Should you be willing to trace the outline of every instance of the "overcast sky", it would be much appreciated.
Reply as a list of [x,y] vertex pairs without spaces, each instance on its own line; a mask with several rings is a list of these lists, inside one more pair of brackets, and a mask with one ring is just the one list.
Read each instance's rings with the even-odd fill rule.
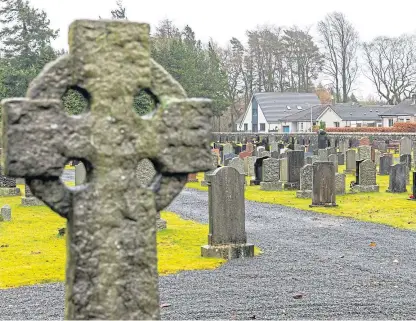
[[[195,31],[197,38],[207,42],[211,36],[219,45],[225,45],[231,37],[236,37],[245,42],[245,30],[264,24],[275,24],[281,26],[287,26],[312,27],[312,34],[316,36],[316,23],[328,13],[334,11],[343,11],[359,32],[361,41],[367,41],[379,35],[397,36],[403,33],[416,33],[416,0],[397,0],[393,1],[381,0],[253,0],[211,0],[207,1],[177,0],[123,0],[124,5],[127,9],[128,20],[150,23],[152,31],[160,20],[168,18],[181,28],[187,24]],[[36,7],[46,11],[51,21],[52,27],[60,30],[60,37],[53,45],[58,48],[67,48],[67,34],[69,24],[76,19],[97,19],[99,15],[103,18],[111,18],[110,10],[116,7],[115,0],[29,0]],[[374,91],[371,85],[362,75],[357,84],[356,94],[365,97]]]

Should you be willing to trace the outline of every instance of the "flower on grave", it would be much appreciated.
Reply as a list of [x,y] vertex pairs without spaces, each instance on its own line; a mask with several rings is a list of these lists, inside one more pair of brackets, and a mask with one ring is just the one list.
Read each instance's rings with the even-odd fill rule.
[[410,200],[411,199],[414,199],[415,197],[415,196],[411,194],[412,195],[409,195]]

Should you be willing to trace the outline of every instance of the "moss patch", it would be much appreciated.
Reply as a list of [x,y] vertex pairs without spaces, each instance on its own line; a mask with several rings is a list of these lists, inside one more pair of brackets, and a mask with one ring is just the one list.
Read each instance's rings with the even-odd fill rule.
[[[310,208],[311,199],[297,199],[295,191],[261,191],[259,186],[247,186],[245,192],[245,198],[248,200],[274,204],[278,204],[299,209],[339,216],[350,217],[358,220],[382,224],[405,229],[416,229],[416,201],[412,201],[406,200],[411,193],[411,185],[407,186],[407,193],[403,193],[395,194],[386,192],[389,182],[389,176],[381,176],[377,175],[377,183],[380,187],[380,193],[362,193],[341,195],[337,195],[336,200],[338,207],[332,208],[328,208],[320,207]],[[205,191],[209,188],[200,185],[200,183],[188,183],[186,187]],[[355,175],[348,174],[346,177],[346,191],[349,192],[349,185],[351,181],[355,181]],[[201,182],[203,179],[203,173],[196,175]],[[339,166],[339,172],[342,173],[346,166]]]

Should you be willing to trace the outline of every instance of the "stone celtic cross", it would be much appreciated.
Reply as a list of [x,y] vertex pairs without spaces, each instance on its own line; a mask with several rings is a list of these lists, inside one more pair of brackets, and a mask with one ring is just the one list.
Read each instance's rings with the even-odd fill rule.
[[[4,161],[6,175],[25,178],[33,194],[62,216],[67,218],[68,250],[66,273],[66,297],[65,318],[71,319],[160,319],[156,247],[156,213],[168,205],[185,185],[188,173],[212,169],[209,142],[211,116],[210,101],[203,99],[188,99],[183,89],[163,68],[150,58],[149,45],[149,25],[122,21],[96,21],[78,20],[71,25],[69,35],[70,53],[45,66],[44,71],[30,84],[26,97],[9,99],[2,101]],[[87,183],[79,187],[67,188],[59,178],[69,159],[82,160],[87,167]],[[64,110],[60,97],[70,88],[77,88],[89,98],[89,110],[79,116],[70,116]],[[141,89],[150,91],[157,99],[159,106],[149,117],[140,117],[133,112],[133,98]],[[135,178],[135,169],[142,158],[151,160],[157,172],[150,186],[142,188]]]

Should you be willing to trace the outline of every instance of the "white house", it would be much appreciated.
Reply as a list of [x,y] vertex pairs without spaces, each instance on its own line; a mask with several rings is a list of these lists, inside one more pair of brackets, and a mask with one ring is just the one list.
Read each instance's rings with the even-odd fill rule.
[[281,126],[290,126],[290,132],[309,132],[311,127],[311,117],[312,119],[312,126],[324,122],[327,127],[382,127],[382,121],[381,114],[391,109],[394,106],[362,106],[358,104],[346,103],[347,104],[323,105],[312,106],[312,110],[308,109],[288,116],[281,120]]
[[315,93],[294,93],[288,92],[282,93],[266,92],[253,94],[248,107],[244,115],[237,120],[237,131],[254,132],[268,132],[272,131],[287,132],[296,131],[292,122],[281,122],[286,117],[302,111],[308,110],[313,106],[320,105],[319,99]]
[[416,122],[416,94],[413,94],[411,99],[407,99],[389,109],[381,114],[382,122],[383,127],[392,127],[394,123],[399,122]]

